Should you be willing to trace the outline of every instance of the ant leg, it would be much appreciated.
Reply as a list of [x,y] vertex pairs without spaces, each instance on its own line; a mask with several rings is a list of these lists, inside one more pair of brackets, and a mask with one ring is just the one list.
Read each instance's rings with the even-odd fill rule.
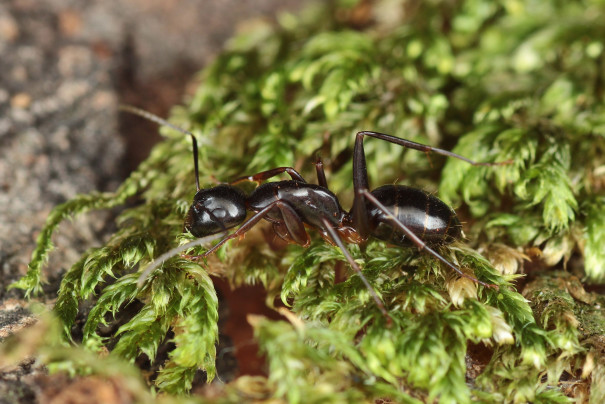
[[224,232],[200,238],[180,246],[178,246],[160,255],[143,270],[137,281],[137,287],[140,288],[143,284],[151,272],[152,272],[170,258],[182,252],[194,247],[208,243],[226,235],[226,232]]
[[186,258],[194,260],[207,257],[212,254],[228,241],[235,238],[243,235],[262,219],[266,217],[273,208],[277,207],[280,211],[282,215],[283,221],[289,233],[290,240],[303,246],[308,246],[310,242],[308,235],[300,218],[293,209],[283,201],[277,200],[256,213],[239,227],[236,231],[226,236],[210,249],[200,256],[187,256]]
[[372,286],[370,284],[363,274],[361,269],[349,252],[336,231],[331,224],[326,218],[322,217],[321,219],[325,229],[330,235],[333,241],[341,250],[347,261],[360,278],[370,293],[377,306],[387,321],[387,326],[390,327],[392,323],[392,320],[387,311],[383,303]]
[[501,162],[490,163],[480,162],[476,162],[465,157],[449,151],[414,142],[394,136],[382,133],[369,131],[362,131],[357,133],[355,143],[353,155],[353,180],[355,196],[353,206],[351,211],[354,225],[362,237],[366,238],[370,233],[369,228],[367,211],[364,194],[360,191],[370,189],[367,172],[366,161],[363,145],[364,136],[369,136],[413,149],[425,152],[427,155],[432,152],[442,155],[459,159],[468,163],[474,166],[491,166],[511,164],[512,160]]
[[276,205],[279,209],[282,216],[283,220],[274,224],[274,229],[277,225],[282,234],[278,233],[284,240],[298,244],[304,247],[308,247],[310,243],[310,239],[307,233],[301,218],[291,206],[285,202],[277,201]]
[[497,285],[483,282],[474,277],[463,272],[457,267],[451,263],[430,247],[424,242],[406,226],[400,221],[373,195],[366,189],[361,189],[359,192],[378,208],[393,221],[393,224],[403,231],[410,240],[421,250],[425,250],[436,258],[459,274],[459,275],[482,285],[485,287],[495,289],[499,289]]
[[314,163],[316,170],[318,182],[318,185],[327,189],[329,187],[328,186],[324,170],[323,163],[319,155],[319,153],[316,157],[316,161]]
[[279,167],[269,170],[263,171],[253,175],[240,177],[229,183],[230,185],[234,185],[245,181],[256,182],[259,186],[261,182],[275,176],[285,172],[289,174],[292,179],[298,181],[302,182],[306,182],[302,176],[294,168],[290,167]]
[[241,236],[266,216],[273,207],[279,208],[283,218],[283,222],[279,222],[287,232],[285,240],[305,246],[309,245],[310,241],[303,224],[296,212],[287,204],[281,201],[275,201],[254,215],[247,221],[236,231],[229,236],[226,231],[197,239],[183,245],[178,246],[159,256],[143,270],[137,281],[137,287],[141,287],[151,272],[163,264],[168,259],[191,248],[208,243],[222,237],[221,241],[201,256],[183,256],[190,259],[204,258],[213,253],[222,245],[229,240]]
[[358,132],[354,146],[353,157],[353,175],[354,197],[353,205],[351,210],[353,226],[358,232],[362,239],[367,239],[370,234],[370,230],[367,206],[364,195],[359,191],[363,189],[370,189],[365,154],[363,146],[364,132]]
[[357,132],[355,147],[358,147],[358,142],[361,148],[362,147],[364,136],[369,136],[383,140],[406,147],[428,153],[432,152],[438,154],[459,159],[468,163],[474,166],[494,166],[511,164],[513,161],[495,162],[477,162],[447,150],[437,148],[394,136],[382,133],[369,131]]

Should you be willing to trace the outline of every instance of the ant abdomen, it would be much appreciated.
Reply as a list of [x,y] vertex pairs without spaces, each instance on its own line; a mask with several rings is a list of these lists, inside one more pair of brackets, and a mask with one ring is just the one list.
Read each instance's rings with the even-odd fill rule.
[[[370,192],[400,221],[423,241],[429,245],[448,244],[462,237],[462,228],[455,211],[438,198],[422,190],[400,185],[384,185]],[[369,223],[371,230],[371,234],[375,237],[399,246],[411,246],[415,243],[404,234],[382,210],[368,202]]]

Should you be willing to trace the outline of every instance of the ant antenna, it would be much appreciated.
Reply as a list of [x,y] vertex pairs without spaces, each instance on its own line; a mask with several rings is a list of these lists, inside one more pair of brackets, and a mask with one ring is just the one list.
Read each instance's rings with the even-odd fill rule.
[[139,116],[148,120],[156,123],[162,126],[166,126],[170,128],[178,131],[186,135],[190,135],[192,139],[193,147],[193,154],[195,171],[195,175],[197,191],[201,190],[200,189],[199,175],[198,160],[198,148],[197,141],[195,135],[191,132],[183,129],[163,119],[156,115],[142,109],[128,105],[122,104],[117,108],[123,111],[131,113]]

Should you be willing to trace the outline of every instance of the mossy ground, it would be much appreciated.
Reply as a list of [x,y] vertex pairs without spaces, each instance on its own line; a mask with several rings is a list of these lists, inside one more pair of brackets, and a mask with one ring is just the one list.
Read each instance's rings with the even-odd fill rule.
[[[182,233],[183,219],[195,191],[190,141],[177,132],[163,129],[166,138],[115,193],[84,195],[54,209],[41,235],[27,276],[14,285],[32,294],[40,290],[42,266],[51,247],[50,235],[62,220],[85,211],[122,205],[130,199],[139,202],[119,216],[119,230],[104,247],[90,249],[64,276],[55,311],[69,340],[80,302],[91,299],[95,302],[84,327],[82,346],[95,353],[113,347],[109,360],[133,361],[142,354],[153,359],[168,334],[176,346],[155,378],[156,388],[171,394],[188,392],[197,369],[205,370],[210,381],[215,375],[218,309],[217,297],[209,273],[228,279],[233,286],[256,283],[266,286],[271,304],[278,296],[292,311],[281,309],[289,322],[250,317],[259,345],[267,355],[268,378],[240,377],[223,389],[220,402],[274,398],[291,402],[352,402],[381,400],[399,402],[568,402],[570,397],[597,403],[605,399],[605,377],[603,295],[587,292],[584,286],[605,280],[605,199],[603,175],[605,164],[605,49],[605,3],[596,0],[574,3],[547,1],[506,1],[418,2],[387,0],[378,2],[343,2],[309,9],[300,16],[282,15],[277,26],[260,23],[233,39],[214,63],[200,75],[201,87],[185,107],[175,108],[171,121],[195,132],[201,143],[201,181],[206,186],[277,166],[292,166],[313,179],[313,155],[319,150],[327,167],[329,186],[350,207],[352,183],[351,154],[355,131],[374,130],[445,148],[483,162],[512,160],[512,164],[499,167],[473,167],[463,162],[414,152],[377,140],[366,141],[369,177],[374,186],[399,180],[435,193],[459,210],[468,239],[440,250],[448,259],[482,280],[499,285],[499,290],[486,289],[452,273],[429,255],[375,241],[348,248],[380,295],[394,323],[389,329],[359,277],[349,273],[337,282],[336,273],[345,271],[343,253],[315,235],[311,247],[277,247],[251,238],[225,246],[216,258],[200,265],[175,256],[152,274],[142,288],[137,288],[137,272],[160,254],[193,237]],[[48,366],[90,374],[101,370],[75,358],[96,358],[71,347],[64,356],[47,355]],[[109,338],[100,336],[98,328],[134,301],[142,302],[141,309]]]

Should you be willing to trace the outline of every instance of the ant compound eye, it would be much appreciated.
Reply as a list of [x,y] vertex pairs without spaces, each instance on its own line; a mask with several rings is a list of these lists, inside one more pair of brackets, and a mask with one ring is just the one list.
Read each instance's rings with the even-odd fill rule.
[[246,216],[245,196],[241,190],[227,185],[220,185],[213,188],[200,190],[196,195],[185,222],[185,228],[197,238],[219,233],[242,223]]

